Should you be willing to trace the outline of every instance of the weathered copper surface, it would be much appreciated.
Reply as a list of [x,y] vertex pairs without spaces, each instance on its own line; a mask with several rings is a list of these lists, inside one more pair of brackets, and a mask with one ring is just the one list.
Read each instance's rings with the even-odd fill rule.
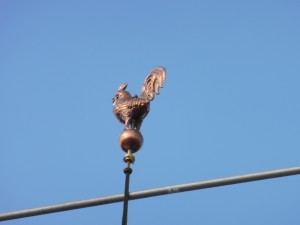
[[150,103],[154,98],[155,94],[159,95],[159,88],[163,87],[163,85],[166,79],[166,72],[164,67],[158,67],[152,71],[147,77],[142,87],[141,93],[139,97],[137,95],[131,96],[131,94],[126,90],[127,84],[122,84],[117,91],[113,99],[113,111],[119,121],[125,125],[125,129],[133,129],[139,131],[142,124],[143,120],[149,112],[150,108]]
[[133,154],[134,153],[137,152],[142,146],[143,142],[143,138],[141,133],[138,131],[134,129],[125,129],[121,134],[119,138],[119,143],[122,149],[126,152],[128,152],[128,150],[131,150]]

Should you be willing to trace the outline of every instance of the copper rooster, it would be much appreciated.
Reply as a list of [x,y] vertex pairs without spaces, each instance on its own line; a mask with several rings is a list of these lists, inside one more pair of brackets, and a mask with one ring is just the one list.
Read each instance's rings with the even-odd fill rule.
[[113,99],[113,111],[117,118],[121,123],[125,124],[125,129],[134,129],[139,131],[142,124],[143,120],[149,112],[150,108],[150,103],[154,98],[155,94],[159,95],[159,88],[162,88],[164,83],[166,79],[166,71],[164,67],[157,67],[148,75],[142,87],[141,93],[139,98],[137,95],[131,96],[129,92],[125,90],[128,84],[122,84],[117,91]]

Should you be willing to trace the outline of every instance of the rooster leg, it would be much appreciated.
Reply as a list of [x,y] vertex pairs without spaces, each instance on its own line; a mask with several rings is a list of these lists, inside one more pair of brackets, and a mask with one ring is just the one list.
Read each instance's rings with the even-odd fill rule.
[[131,121],[130,117],[125,117],[125,129],[130,129],[131,126],[130,121]]
[[138,130],[139,131],[143,121],[143,119],[139,119],[137,120],[136,121],[136,125],[135,126],[136,130]]

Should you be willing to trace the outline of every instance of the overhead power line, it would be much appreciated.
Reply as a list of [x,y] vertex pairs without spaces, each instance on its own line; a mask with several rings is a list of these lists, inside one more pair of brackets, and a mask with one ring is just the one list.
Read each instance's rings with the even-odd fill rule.
[[[133,192],[129,194],[129,200],[141,199],[144,198],[176,193],[196,190],[222,186],[235,184],[255,181],[276,178],[293,175],[300,174],[300,166],[298,167],[294,167],[283,169],[262,172],[243,175],[215,179],[171,186],[163,187],[159,188],[140,191]],[[114,203],[121,202],[124,200],[124,194],[119,194],[110,196],[91,199],[83,200],[49,206],[16,211],[4,213],[0,214],[0,221],[11,220],[21,218],[34,216],[76,209],[95,206]]]

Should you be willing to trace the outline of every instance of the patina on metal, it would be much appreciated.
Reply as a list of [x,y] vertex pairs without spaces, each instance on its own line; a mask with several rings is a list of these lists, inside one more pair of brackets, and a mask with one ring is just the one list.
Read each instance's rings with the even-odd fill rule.
[[126,89],[128,84],[122,84],[117,91],[113,99],[113,111],[116,117],[120,122],[124,124],[124,129],[121,134],[119,138],[119,144],[123,151],[127,152],[122,160],[128,165],[124,170],[126,176],[125,181],[124,201],[123,210],[122,225],[127,225],[128,206],[129,196],[129,186],[130,174],[133,172],[130,166],[135,160],[133,153],[137,152],[142,146],[143,142],[143,137],[140,131],[141,126],[144,119],[148,114],[150,110],[150,101],[154,100],[155,94],[159,95],[159,88],[162,88],[164,83],[166,79],[166,71],[164,67],[157,67],[148,75],[142,87],[141,93],[139,97],[136,95],[132,96]]
[[142,87],[141,93],[139,97],[136,95],[132,96],[126,89],[127,85],[126,83],[122,84],[117,91],[113,99],[113,111],[119,121],[125,125],[125,129],[134,129],[139,131],[142,124],[143,120],[149,112],[150,108],[150,103],[154,98],[155,94],[159,94],[159,88],[163,87],[163,85],[166,79],[166,72],[164,67],[158,67],[151,72],[147,77]]
[[143,138],[142,134],[138,131],[134,129],[124,129],[119,138],[119,144],[123,151],[124,150],[126,153],[129,149],[130,150],[134,153],[138,151],[141,147],[143,143]]
[[127,153],[129,149],[134,153],[138,151],[141,147],[143,143],[143,138],[140,132],[141,125],[144,119],[148,114],[150,110],[150,102],[155,98],[155,94],[159,95],[159,88],[162,88],[164,83],[166,79],[166,71],[164,67],[157,67],[148,75],[142,87],[141,93],[139,97],[136,95],[132,96],[127,90],[126,92],[127,85],[126,83],[122,84],[117,91],[113,99],[113,112],[119,121],[124,124],[124,130],[121,134],[119,139],[119,143],[122,149]]

